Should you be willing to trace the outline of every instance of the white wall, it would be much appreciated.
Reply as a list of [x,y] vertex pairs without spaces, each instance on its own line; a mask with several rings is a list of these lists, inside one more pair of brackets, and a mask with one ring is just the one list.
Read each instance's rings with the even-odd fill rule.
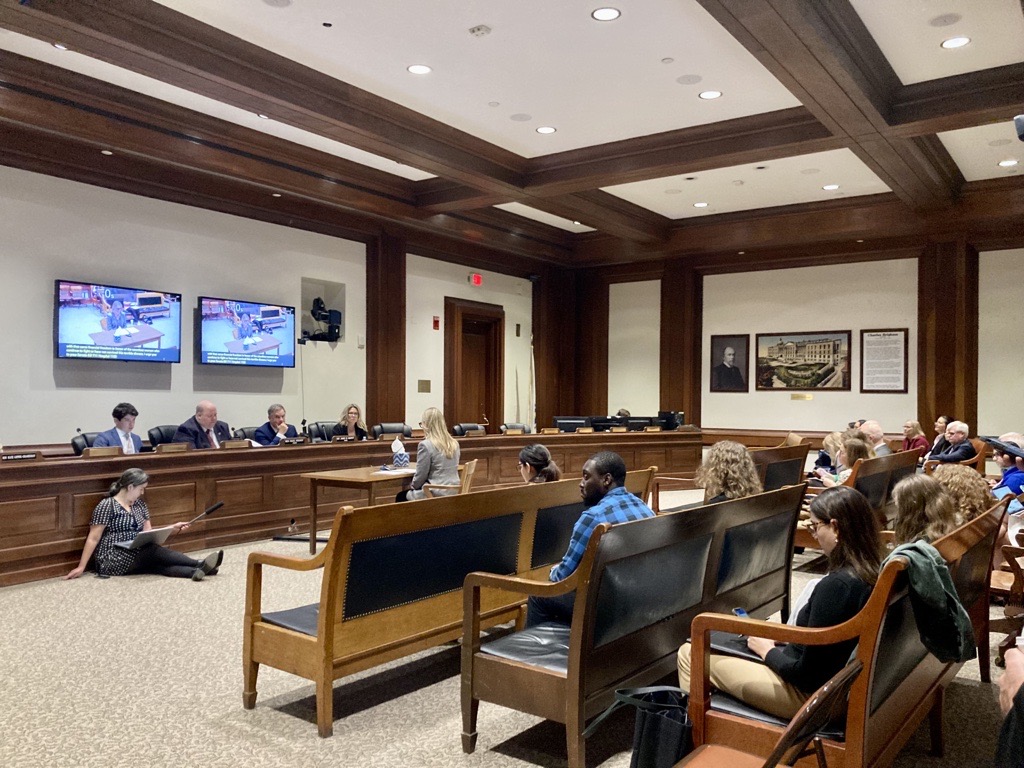
[[[112,405],[127,399],[141,411],[136,428],[142,436],[151,425],[181,422],[193,414],[196,401],[208,397],[218,405],[219,415],[233,427],[263,424],[269,403],[282,401],[291,421],[336,418],[345,402],[365,402],[365,352],[356,348],[357,335],[365,334],[365,249],[362,244],[21,171],[0,166],[0,265],[5,284],[5,331],[0,337],[0,386],[5,404],[0,443],[67,442],[77,426],[87,431],[111,428]],[[296,369],[243,369],[194,363],[193,316],[199,294],[300,306],[300,278],[311,277],[348,284],[347,342],[333,346],[319,342],[296,347]],[[56,360],[53,356],[53,290],[57,278],[150,288],[183,294],[181,364]]]
[[1024,249],[980,253],[979,285],[979,337],[978,416],[977,434],[996,435],[1011,431],[1024,432],[1024,343],[1024,281],[1021,276],[1024,265]]
[[[531,356],[532,318],[532,286],[528,280],[411,255],[407,256],[406,423],[416,426],[425,408],[433,406],[444,409],[444,305],[446,296],[503,306],[505,313],[505,354],[504,421],[533,422],[533,398]],[[483,277],[483,286],[475,287],[468,282],[468,275],[477,270]],[[423,378],[431,382],[431,393],[418,393],[417,382]],[[439,317],[439,330],[433,330],[433,319]],[[516,338],[516,324],[520,324],[520,336]],[[491,424],[498,427],[491,414]]]
[[[804,430],[832,430],[842,428],[854,418],[877,418],[886,432],[899,433],[905,420],[917,414],[917,260],[900,260],[709,276],[704,279],[702,390],[702,427],[709,428]],[[848,392],[815,391],[811,401],[792,400],[789,392],[756,392],[752,376],[757,333],[813,332],[832,330],[851,330],[852,389]],[[860,390],[860,333],[861,329],[909,328],[908,394],[862,394]],[[749,393],[709,393],[711,334],[750,334]]]
[[611,415],[623,407],[635,416],[653,416],[658,413],[660,400],[660,346],[661,280],[636,282],[614,283],[609,286],[608,391],[608,410]]

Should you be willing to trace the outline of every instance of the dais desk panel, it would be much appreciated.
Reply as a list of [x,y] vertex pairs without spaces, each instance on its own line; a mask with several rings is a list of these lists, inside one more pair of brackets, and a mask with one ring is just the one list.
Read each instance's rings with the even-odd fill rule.
[[[219,500],[226,503],[218,512],[170,541],[176,548],[191,551],[268,538],[286,532],[293,518],[303,530],[309,518],[309,482],[299,477],[302,473],[382,465],[392,458],[388,443],[368,441],[278,447],[240,451],[204,450],[159,455],[151,453],[90,459],[64,457],[0,464],[0,586],[63,575],[77,564],[93,508],[112,482],[128,467],[139,466],[151,476],[146,496],[155,526],[189,519]],[[620,452],[629,470],[657,464],[662,471],[694,471],[699,464],[702,438],[698,429],[656,433],[610,433],[474,437],[460,440],[462,461],[480,459],[474,479],[474,490],[519,482],[518,453],[524,445],[540,441],[548,446],[566,477],[577,477],[586,458],[603,449]],[[329,528],[341,503],[364,505],[365,495],[341,489],[325,489],[318,505],[319,522]],[[416,440],[405,441],[411,454],[415,452]]]

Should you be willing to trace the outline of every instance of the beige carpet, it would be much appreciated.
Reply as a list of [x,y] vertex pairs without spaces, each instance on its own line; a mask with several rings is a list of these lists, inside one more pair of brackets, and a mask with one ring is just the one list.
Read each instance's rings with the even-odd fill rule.
[[[335,683],[335,735],[328,740],[317,737],[312,684],[268,667],[260,671],[258,707],[250,712],[241,707],[241,651],[245,561],[249,551],[264,550],[304,557],[304,544],[265,542],[229,548],[220,574],[201,583],[149,575],[101,580],[90,574],[71,582],[53,580],[0,589],[0,611],[6,622],[0,641],[0,767],[15,768],[140,765],[145,766],[364,766],[564,766],[564,731],[560,725],[484,703],[480,707],[478,749],[472,756],[461,753],[458,648],[451,644]],[[978,683],[976,662],[967,665],[947,695],[948,756],[940,762],[927,757],[927,731],[918,734],[896,764],[900,768],[989,765],[999,723],[994,686]],[[625,712],[612,718],[588,743],[588,766],[628,767],[633,715]],[[272,610],[316,601],[319,574],[284,574],[268,568],[264,589],[265,606]],[[799,590],[807,576],[799,572],[794,575],[794,590]]]

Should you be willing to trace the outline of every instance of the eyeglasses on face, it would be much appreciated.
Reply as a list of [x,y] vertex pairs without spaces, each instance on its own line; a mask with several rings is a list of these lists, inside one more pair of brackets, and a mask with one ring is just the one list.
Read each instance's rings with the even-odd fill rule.
[[817,530],[822,527],[827,525],[827,523],[817,521],[813,520],[809,520],[804,524],[811,534],[816,534]]

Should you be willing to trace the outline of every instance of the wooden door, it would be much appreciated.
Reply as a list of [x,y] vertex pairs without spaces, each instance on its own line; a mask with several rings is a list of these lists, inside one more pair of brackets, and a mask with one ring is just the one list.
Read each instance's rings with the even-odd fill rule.
[[489,423],[488,432],[497,432],[504,419],[503,396],[504,311],[501,306],[445,297],[445,382],[444,413],[450,427],[458,423]]

